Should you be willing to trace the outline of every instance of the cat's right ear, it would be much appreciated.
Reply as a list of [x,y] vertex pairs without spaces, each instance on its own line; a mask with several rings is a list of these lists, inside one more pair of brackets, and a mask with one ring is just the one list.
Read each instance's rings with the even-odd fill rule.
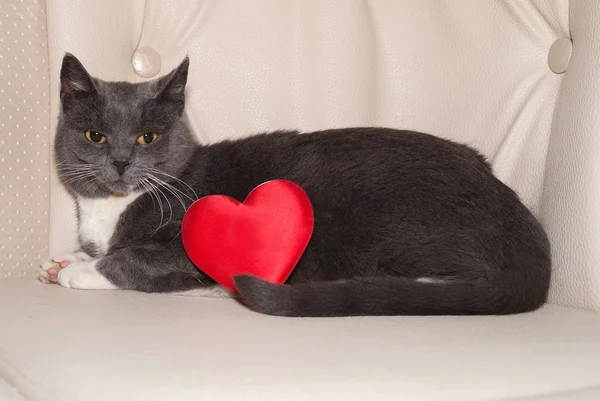
[[60,75],[61,83],[60,97],[64,105],[69,100],[92,95],[96,93],[96,88],[91,77],[78,59],[68,52],[63,59]]
[[187,81],[189,65],[189,58],[186,56],[179,66],[165,76],[157,80],[158,93],[156,94],[155,98],[167,103],[174,104],[179,114],[183,113],[185,98],[185,89]]

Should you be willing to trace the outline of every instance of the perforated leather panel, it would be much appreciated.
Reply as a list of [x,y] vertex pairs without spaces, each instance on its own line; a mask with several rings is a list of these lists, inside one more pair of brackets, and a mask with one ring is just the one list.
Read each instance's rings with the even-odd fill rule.
[[22,276],[33,273],[40,260],[48,258],[49,196],[49,98],[48,57],[45,6],[44,1],[29,1],[1,0],[0,5],[0,279],[12,276]]

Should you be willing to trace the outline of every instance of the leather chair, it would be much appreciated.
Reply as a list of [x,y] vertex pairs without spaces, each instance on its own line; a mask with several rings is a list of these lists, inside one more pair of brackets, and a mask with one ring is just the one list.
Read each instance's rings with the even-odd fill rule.
[[[1,1],[0,8],[0,399],[12,400],[600,400],[600,205],[600,16],[600,2],[589,0],[325,0],[179,0]],[[57,181],[51,151],[59,105],[58,84],[60,63],[65,51],[76,54],[92,74],[107,80],[140,81],[169,72],[189,53],[191,60],[186,109],[200,141],[207,143],[277,128],[309,130],[351,126],[386,126],[418,130],[470,144],[488,156],[498,177],[517,191],[546,227],[552,242],[554,269],[549,304],[534,313],[497,317],[380,317],[317,319],[272,318],[251,312],[230,299],[199,298],[187,295],[152,295],[121,291],[75,291],[37,282],[37,268],[44,259],[74,250],[76,236],[73,204]]]

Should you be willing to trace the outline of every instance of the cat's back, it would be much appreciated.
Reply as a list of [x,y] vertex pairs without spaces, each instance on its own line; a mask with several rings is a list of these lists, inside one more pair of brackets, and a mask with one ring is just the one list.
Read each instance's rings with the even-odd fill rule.
[[[324,202],[358,196],[366,200],[378,196],[389,204],[418,199],[448,197],[458,198],[476,193],[483,195],[491,187],[510,192],[493,174],[484,157],[471,147],[423,133],[385,128],[374,128],[365,127],[327,130],[307,133],[300,133],[296,131],[277,131],[219,143],[201,148],[195,158],[196,162],[203,165],[196,169],[190,179],[199,179],[207,189],[204,193],[226,193],[242,200],[251,189],[263,182],[274,179],[287,179],[297,183],[310,193],[317,194]],[[200,175],[194,173],[200,169],[205,173]]]
[[470,165],[475,168],[482,168],[489,171],[489,165],[482,155],[469,146],[424,133],[413,131],[374,127],[361,127],[324,130],[304,133],[297,131],[275,131],[262,133],[239,139],[220,142],[209,147],[214,163],[225,156],[233,156],[247,162],[254,160],[261,162],[276,159],[289,162],[302,158],[306,161],[323,161],[326,165],[341,159],[347,162],[384,162],[398,164],[407,167],[412,164],[419,165],[446,164],[444,163]]

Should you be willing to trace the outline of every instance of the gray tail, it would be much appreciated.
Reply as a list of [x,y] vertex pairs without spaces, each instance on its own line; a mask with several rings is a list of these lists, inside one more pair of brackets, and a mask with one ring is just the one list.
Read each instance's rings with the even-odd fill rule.
[[235,277],[235,284],[240,294],[240,301],[250,308],[258,312],[271,315],[301,317],[353,316],[366,315],[500,315],[525,312],[537,309],[545,302],[547,296],[549,277],[532,274],[516,274],[509,272],[501,272],[495,279],[472,281],[449,281],[442,283],[425,283],[409,278],[369,278],[341,281],[301,283],[292,285],[284,284],[273,284],[253,276],[243,275]]

